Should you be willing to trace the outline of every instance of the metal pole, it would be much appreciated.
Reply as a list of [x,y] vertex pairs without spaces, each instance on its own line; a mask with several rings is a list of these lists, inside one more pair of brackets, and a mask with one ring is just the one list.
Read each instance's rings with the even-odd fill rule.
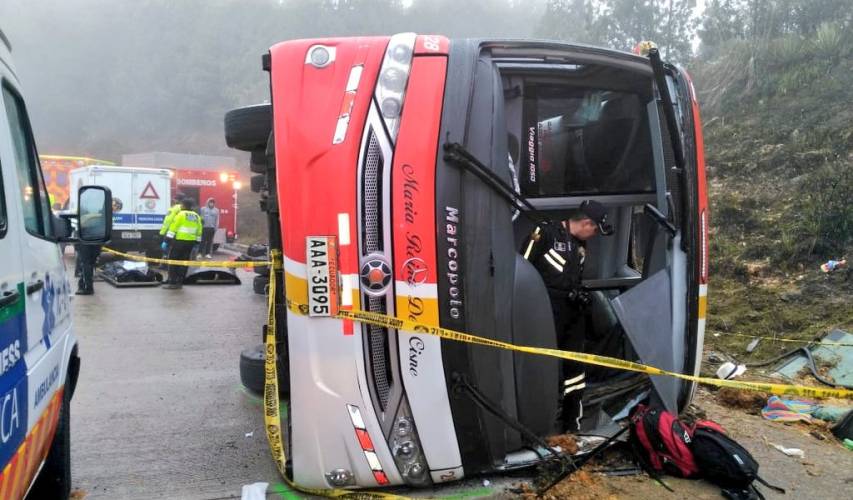
[[236,240],[237,236],[237,221],[238,199],[238,190],[234,188],[234,196],[233,194],[234,202],[234,237]]

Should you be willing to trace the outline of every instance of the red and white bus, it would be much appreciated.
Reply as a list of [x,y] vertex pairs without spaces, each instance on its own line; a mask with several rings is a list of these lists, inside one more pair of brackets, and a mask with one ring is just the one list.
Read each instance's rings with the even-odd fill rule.
[[[311,316],[288,312],[277,333],[290,373],[280,381],[289,391],[287,446],[295,482],[314,487],[425,486],[477,474],[530,466],[548,457],[533,441],[557,432],[555,419],[560,393],[560,361],[338,319],[333,315],[335,307],[374,312],[522,345],[556,348],[557,340],[547,292],[539,275],[518,251],[534,224],[526,217],[514,217],[520,195],[529,205],[520,207],[540,218],[564,219],[589,198],[604,204],[615,235],[589,241],[582,283],[590,292],[585,350],[688,374],[698,374],[703,342],[708,263],[708,222],[702,138],[696,97],[686,72],[660,60],[655,50],[647,57],[605,49],[552,42],[460,39],[406,33],[388,37],[336,38],[287,41],[273,46],[263,60],[270,77],[271,103],[233,110],[225,116],[228,145],[253,153],[257,184],[265,187],[271,247],[283,250],[285,271],[279,277],[289,300],[307,306]],[[691,401],[695,385],[677,379],[589,367],[583,404],[583,433],[600,436],[614,432],[632,406],[647,398],[677,412]],[[335,275],[339,290],[310,287],[316,265]],[[319,250],[337,254],[326,259]]]

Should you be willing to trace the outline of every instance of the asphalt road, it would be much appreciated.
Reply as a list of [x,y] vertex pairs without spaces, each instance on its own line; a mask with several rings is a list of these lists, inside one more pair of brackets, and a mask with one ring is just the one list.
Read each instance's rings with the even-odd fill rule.
[[115,288],[105,282],[95,282],[96,295],[73,298],[74,322],[82,360],[80,379],[71,409],[73,487],[79,499],[202,499],[239,498],[242,485],[260,481],[269,482],[272,488],[281,482],[269,454],[262,424],[261,400],[241,389],[238,366],[240,350],[261,341],[260,329],[265,319],[265,298],[254,294],[250,283],[255,273],[237,270],[243,285],[185,286],[181,291],[155,288]]

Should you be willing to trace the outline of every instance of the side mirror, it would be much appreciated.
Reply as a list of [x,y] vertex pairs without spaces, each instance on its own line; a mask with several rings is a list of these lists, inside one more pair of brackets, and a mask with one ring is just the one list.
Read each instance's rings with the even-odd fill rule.
[[79,189],[77,209],[78,231],[78,239],[80,243],[89,244],[102,244],[110,241],[112,226],[112,198],[110,189],[102,186],[84,186]]

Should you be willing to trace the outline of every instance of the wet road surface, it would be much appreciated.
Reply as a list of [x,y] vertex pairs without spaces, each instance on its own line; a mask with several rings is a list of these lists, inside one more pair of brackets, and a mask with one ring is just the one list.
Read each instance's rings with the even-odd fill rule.
[[239,354],[242,349],[261,341],[261,326],[265,319],[265,298],[252,293],[252,272],[237,270],[243,285],[185,286],[181,291],[156,288],[115,288],[105,282],[96,282],[96,295],[73,298],[74,322],[82,362],[80,378],[71,411],[73,489],[88,499],[184,499],[239,498],[242,485],[259,481],[281,483],[268,451],[262,425],[261,399],[243,391],[239,378]]

